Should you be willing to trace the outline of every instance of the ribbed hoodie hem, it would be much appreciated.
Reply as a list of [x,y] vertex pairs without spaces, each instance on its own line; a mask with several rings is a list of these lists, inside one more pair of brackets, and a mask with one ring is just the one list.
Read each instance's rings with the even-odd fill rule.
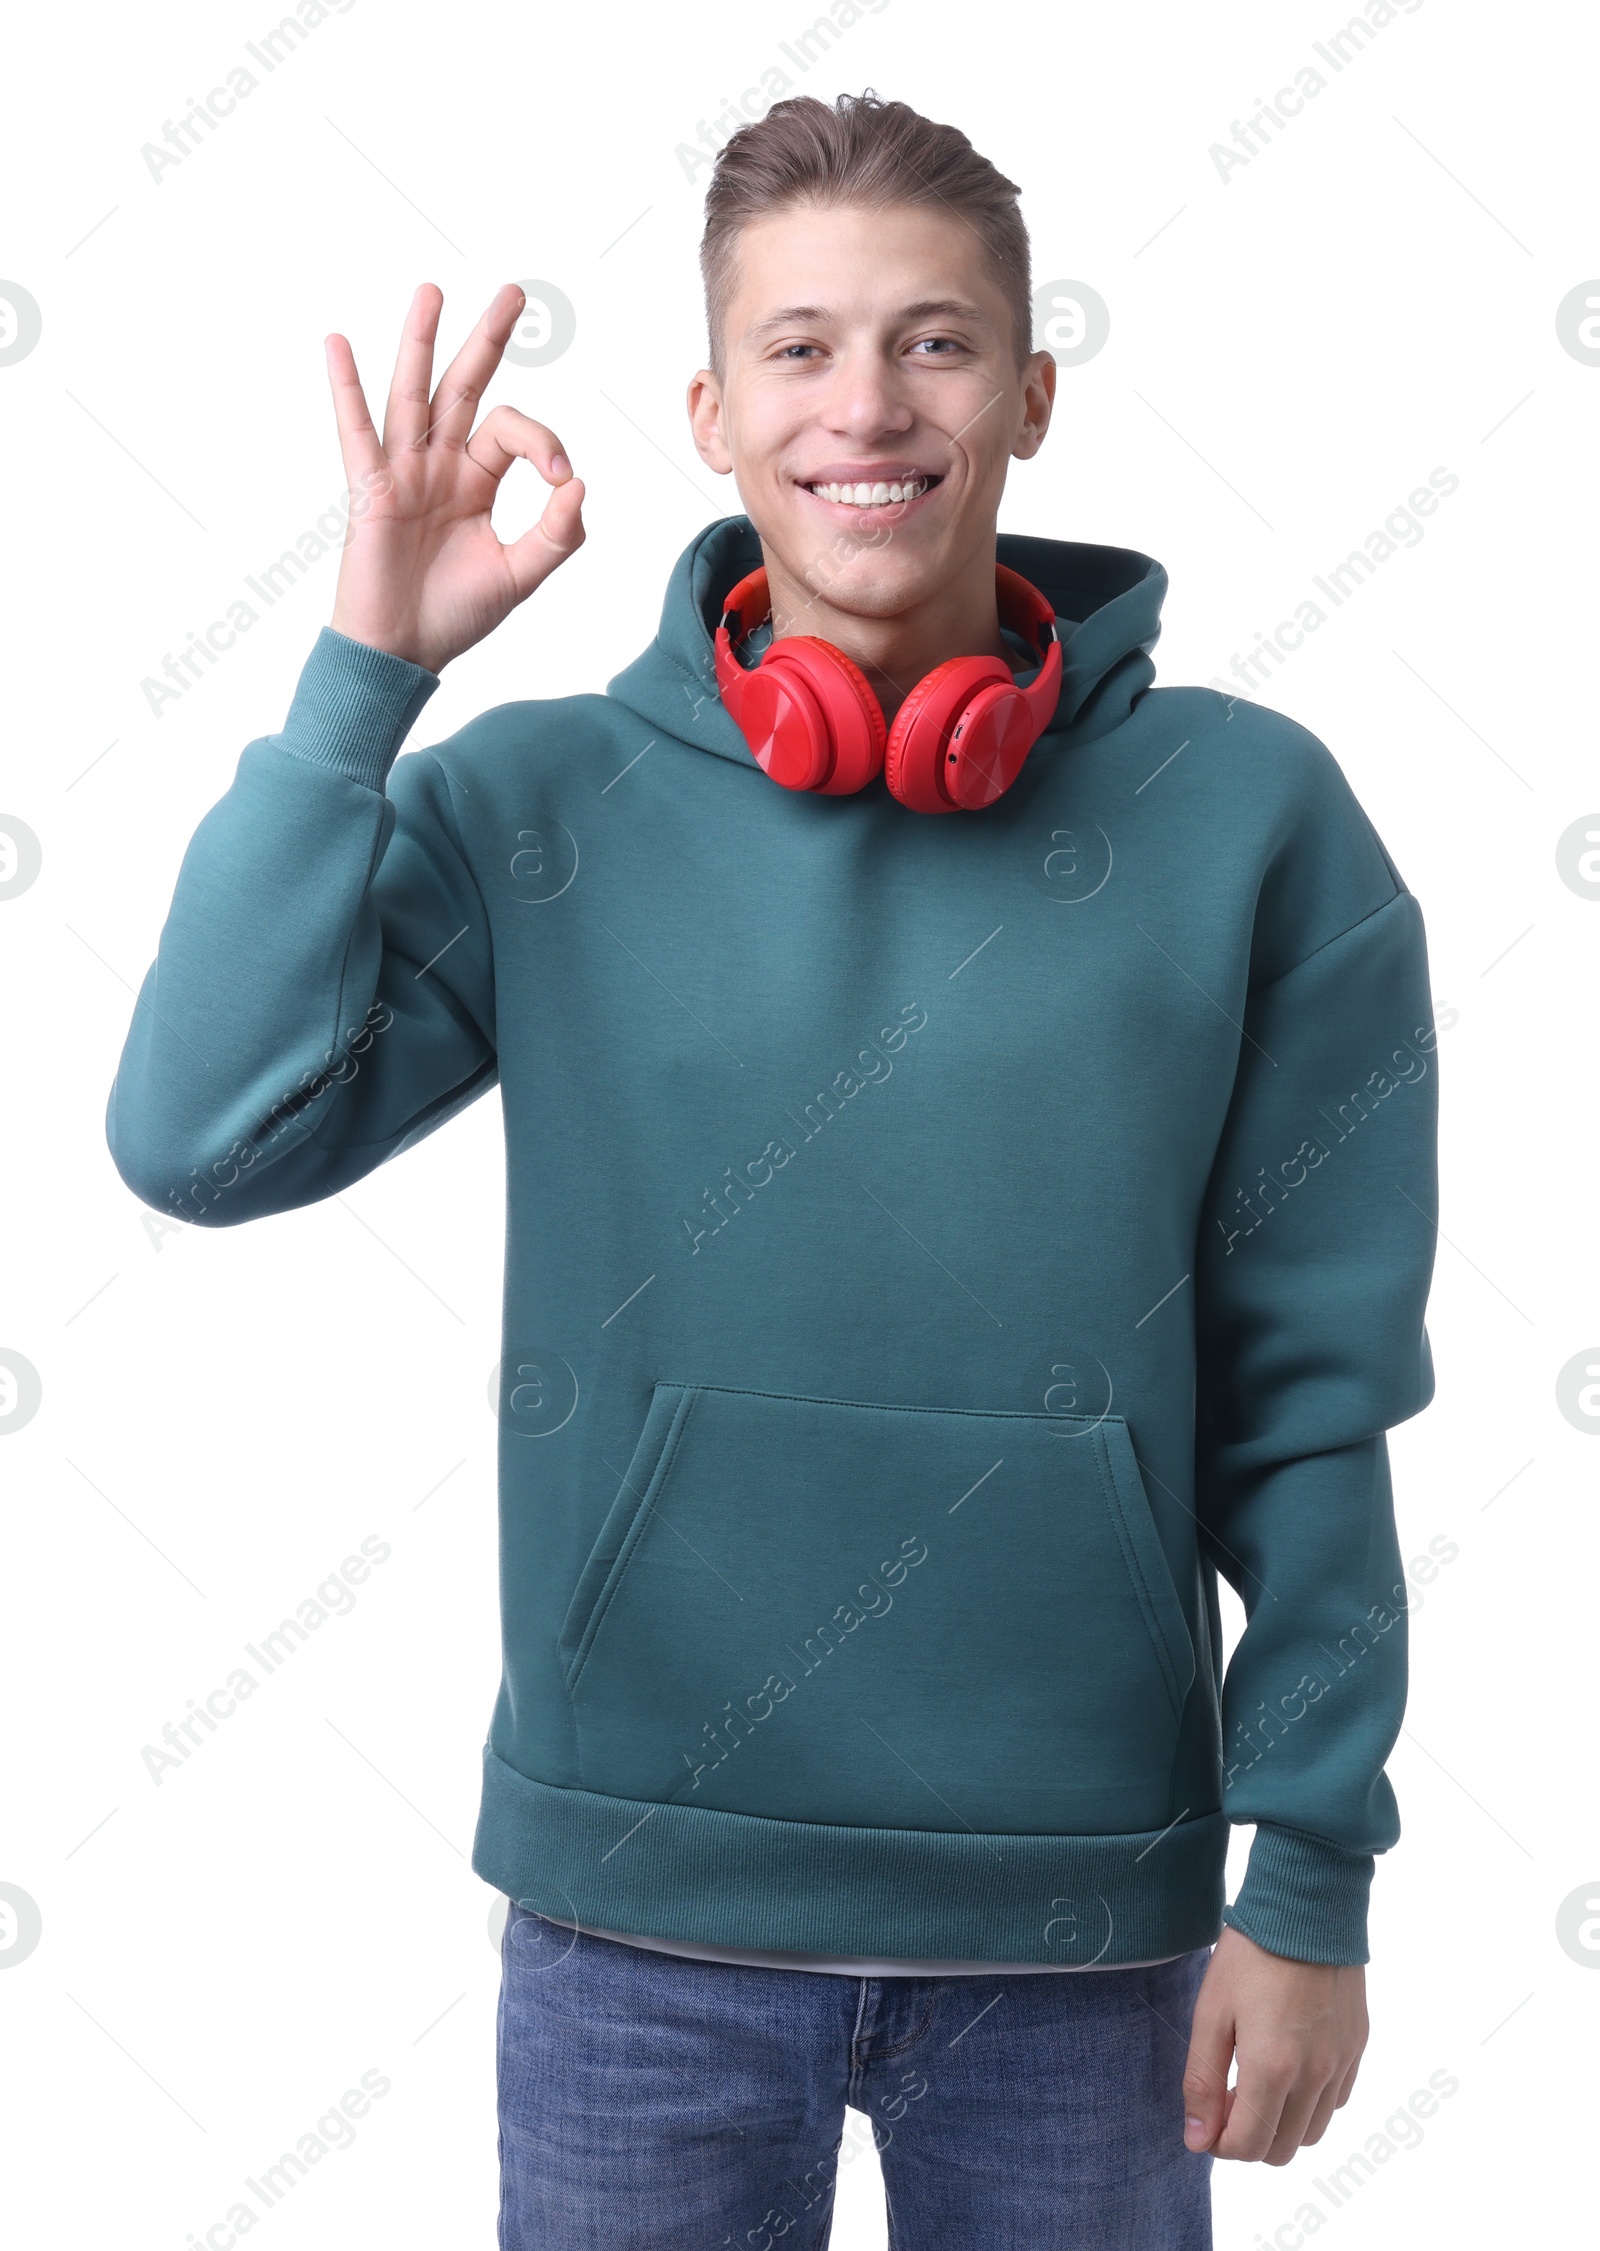
[[1263,1823],[1257,1827],[1245,1875],[1236,1900],[1226,1909],[1224,1920],[1266,1950],[1289,1959],[1329,1965],[1356,1965],[1368,1961],[1367,1913],[1375,1857],[1348,1853],[1297,1831]]
[[1069,1836],[878,1829],[775,1819],[667,1803],[638,1802],[541,1783],[513,1769],[485,1745],[483,1797],[471,1862],[476,1873],[520,1904],[559,1922],[693,1942],[844,1957],[1115,1965],[1164,1958],[1214,1943],[1221,1921],[1227,1824],[1221,1813],[1147,1834]]
[[417,715],[440,684],[438,674],[323,627],[302,670],[287,719],[277,739],[281,747],[305,761],[345,774],[349,779],[381,792],[389,769]]

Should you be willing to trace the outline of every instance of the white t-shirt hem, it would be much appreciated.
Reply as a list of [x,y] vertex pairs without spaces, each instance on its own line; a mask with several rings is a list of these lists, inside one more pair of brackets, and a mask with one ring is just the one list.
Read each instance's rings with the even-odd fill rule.
[[742,1966],[778,1968],[853,1977],[935,1976],[1077,1973],[1095,1970],[1145,1968],[1173,1960],[1178,1956],[1157,1957],[1135,1962],[1050,1963],[888,1958],[842,1958],[787,1951],[765,1951],[680,1941],[582,1926],[589,1935],[684,1958]]

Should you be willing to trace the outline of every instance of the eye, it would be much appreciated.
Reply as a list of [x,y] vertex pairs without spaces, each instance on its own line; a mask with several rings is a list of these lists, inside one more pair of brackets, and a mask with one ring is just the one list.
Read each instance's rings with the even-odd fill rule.
[[805,343],[795,343],[780,348],[775,356],[781,360],[788,360],[797,355],[804,355],[816,352],[819,348],[814,345]]
[[952,353],[958,353],[965,348],[960,340],[949,337],[930,337],[918,339],[911,347],[912,353],[922,353],[927,346],[926,356],[942,356]]

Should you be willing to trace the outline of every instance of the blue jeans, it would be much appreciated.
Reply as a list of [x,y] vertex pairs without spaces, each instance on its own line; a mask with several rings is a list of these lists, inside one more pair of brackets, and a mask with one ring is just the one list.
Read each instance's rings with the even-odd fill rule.
[[1209,1949],[1152,1968],[1028,1974],[864,1978],[686,1960],[576,1932],[511,1904],[504,1933],[497,2041],[502,2251],[817,2251],[828,2241],[847,2104],[869,2120],[885,2178],[891,2251],[1211,2251],[1209,2158],[1184,2150],[1181,2081],[1193,2004]]

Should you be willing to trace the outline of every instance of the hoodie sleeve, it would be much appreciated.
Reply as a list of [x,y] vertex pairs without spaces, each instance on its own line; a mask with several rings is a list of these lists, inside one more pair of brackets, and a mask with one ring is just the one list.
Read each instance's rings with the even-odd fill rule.
[[1385,1430],[1427,1405],[1434,1383],[1423,1318],[1435,1247],[1435,1048],[1423,926],[1415,899],[1404,888],[1249,996],[1234,1094],[1212,1173],[1196,1265],[1199,1359],[1197,1513],[1213,1562],[1241,1597],[1248,1621],[1222,1682],[1223,1808],[1232,1822],[1256,1824],[1246,1876],[1224,1919],[1271,1952],[1312,1963],[1363,1963],[1373,1856],[1396,1842],[1399,1816],[1383,1764],[1401,1726],[1406,1684],[1406,1595],[1392,1507]]
[[437,675],[324,628],[305,665],[283,731],[246,746],[229,789],[204,817],[186,849],[155,962],[144,979],[107,1106],[107,1140],[121,1178],[150,1206],[203,1225],[227,1226],[333,1195],[442,1123],[496,1081],[492,960],[486,911],[461,849],[444,768],[427,752],[394,759],[411,724],[439,683]]

